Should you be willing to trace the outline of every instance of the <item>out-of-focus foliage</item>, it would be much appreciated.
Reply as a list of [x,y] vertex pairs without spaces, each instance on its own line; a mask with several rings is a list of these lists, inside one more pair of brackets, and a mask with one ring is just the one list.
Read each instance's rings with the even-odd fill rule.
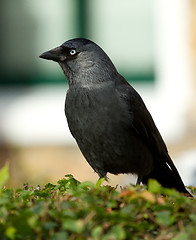
[[0,197],[1,195],[2,189],[4,185],[7,181],[9,178],[9,167],[8,163],[6,164],[5,165],[1,170],[0,173]]
[[[95,239],[99,240],[112,239],[163,239],[165,240],[170,239],[177,240],[196,239],[196,200],[193,198],[189,198],[173,190],[162,188],[156,181],[152,180],[149,183],[148,188],[137,186],[130,186],[119,191],[115,188],[108,185],[102,186],[102,179],[98,181],[96,185],[90,182],[79,182],[70,175],[66,175],[65,178],[58,181],[57,186],[49,183],[43,188],[37,187],[35,188],[26,184],[20,189],[14,190],[10,188],[3,188],[0,200],[0,235],[2,240],[26,239],[24,240],[43,239],[61,240],[70,239]],[[192,187],[192,192],[196,194],[196,189]]]

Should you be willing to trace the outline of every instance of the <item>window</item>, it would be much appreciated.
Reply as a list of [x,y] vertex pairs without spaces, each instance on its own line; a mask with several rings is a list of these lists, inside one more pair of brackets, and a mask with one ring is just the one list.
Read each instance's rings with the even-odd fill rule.
[[1,37],[0,48],[1,52],[0,73],[0,84],[22,84],[45,83],[61,83],[65,82],[64,77],[55,64],[42,61],[38,57],[42,52],[54,47],[71,38],[80,37],[90,38],[101,46],[110,57],[119,71],[127,80],[136,81],[153,81],[154,77],[153,52],[154,52],[153,3],[152,1],[132,0],[126,0],[122,1],[114,0],[101,0],[97,1],[87,0],[78,0],[74,1],[68,0],[61,0],[55,1],[51,0],[33,1],[20,0],[18,1],[1,1],[0,5],[1,17],[0,25]]

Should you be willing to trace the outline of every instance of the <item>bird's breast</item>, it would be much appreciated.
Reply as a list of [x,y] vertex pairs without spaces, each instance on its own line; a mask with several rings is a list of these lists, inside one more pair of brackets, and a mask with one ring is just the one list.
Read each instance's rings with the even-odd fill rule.
[[124,104],[120,100],[115,93],[114,89],[95,89],[91,90],[87,89],[75,90],[69,90],[66,97],[65,110],[66,115],[69,127],[73,135],[77,141],[81,139],[88,138],[88,140],[93,141],[101,137],[115,135],[115,132],[120,128],[127,124],[128,113],[125,109]]

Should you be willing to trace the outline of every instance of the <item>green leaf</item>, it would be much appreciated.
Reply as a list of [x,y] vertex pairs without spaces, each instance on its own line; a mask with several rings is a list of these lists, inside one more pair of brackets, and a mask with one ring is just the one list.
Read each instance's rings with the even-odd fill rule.
[[171,212],[169,211],[160,211],[162,212],[157,212],[156,215],[158,223],[165,226],[169,226],[175,221],[175,217],[171,215]]
[[180,193],[176,190],[174,189],[164,188],[163,190],[163,194],[165,194],[165,195],[174,197],[179,198],[180,197]]
[[96,189],[97,187],[98,189],[105,180],[105,178],[101,178],[97,181],[96,185]]
[[49,230],[54,228],[58,226],[59,225],[55,222],[45,222],[43,226],[45,230],[46,229]]
[[32,228],[36,228],[35,227],[37,223],[38,219],[37,215],[32,215],[34,216],[29,217],[27,221],[28,225]]
[[55,233],[52,238],[52,240],[67,240],[68,238],[68,234],[65,232],[57,232],[59,233]]
[[92,235],[93,239],[100,239],[100,237],[102,233],[103,230],[101,226],[96,226],[92,231]]
[[9,165],[7,162],[4,167],[0,170],[0,194],[2,191],[2,189],[9,178]]
[[161,184],[157,182],[157,181],[153,179],[149,179],[148,184],[148,190],[152,192],[153,193],[161,193],[162,188]]
[[188,233],[184,232],[180,234],[173,238],[173,240],[190,240],[191,239]]
[[80,189],[85,188],[83,189],[90,187],[95,187],[95,184],[89,181],[84,181],[86,182],[83,182],[79,184],[79,188],[82,188]]
[[63,228],[66,230],[68,230],[75,233],[81,233],[83,229],[83,225],[81,220],[66,219],[64,223],[63,224]]
[[116,236],[116,240],[117,239],[121,240],[119,239],[125,239],[126,235],[126,234],[123,228],[119,226],[116,226],[112,227],[112,228],[110,232],[111,233],[115,234],[113,235]]
[[123,228],[124,227],[117,226],[113,226],[109,231],[107,234],[106,233],[102,239],[105,240],[109,239],[116,240],[126,239],[126,233]]
[[12,240],[16,239],[15,238],[16,229],[13,227],[11,226],[7,228],[5,233],[6,237]]

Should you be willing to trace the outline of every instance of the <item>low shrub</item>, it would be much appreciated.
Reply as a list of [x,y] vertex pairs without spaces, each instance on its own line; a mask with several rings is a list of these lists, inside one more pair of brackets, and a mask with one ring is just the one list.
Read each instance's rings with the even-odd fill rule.
[[[22,189],[3,188],[0,193],[0,240],[16,240],[20,239],[31,240],[39,239],[37,240],[50,239],[55,240],[78,239],[76,240],[89,239],[105,240],[110,239],[145,239],[168,240],[166,239],[181,240],[196,239],[196,200],[185,196],[174,190],[168,189],[161,187],[159,183],[154,180],[149,181],[148,188],[140,186],[129,186],[119,191],[115,188],[108,185],[102,186],[103,179],[100,179],[95,185],[91,182],[79,182],[71,175],[66,175],[63,179],[59,180],[56,185],[49,183],[42,188],[38,186],[34,187],[25,184]],[[0,173],[0,187],[7,178],[5,176],[8,172],[5,166],[3,174]],[[193,194],[196,193],[196,188],[190,187]]]

